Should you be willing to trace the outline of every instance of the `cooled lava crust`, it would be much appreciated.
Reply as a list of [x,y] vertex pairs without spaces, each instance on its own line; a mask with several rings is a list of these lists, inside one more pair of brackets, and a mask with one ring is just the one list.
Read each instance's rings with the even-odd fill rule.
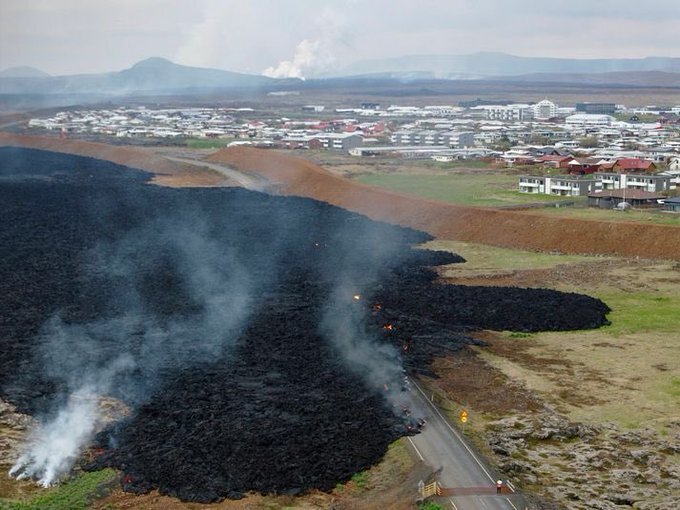
[[[122,470],[124,489],[141,493],[155,488],[188,501],[210,502],[252,491],[296,494],[312,489],[327,490],[380,460],[391,442],[408,432],[402,419],[390,409],[376,384],[346,361],[320,324],[334,313],[331,304],[347,295],[337,310],[361,318],[360,331],[384,344],[391,344],[410,374],[429,373],[432,358],[473,342],[465,333],[473,329],[529,331],[596,328],[606,323],[607,305],[591,297],[542,289],[464,287],[438,284],[431,266],[463,262],[457,255],[413,248],[430,238],[429,234],[376,221],[312,199],[272,196],[235,188],[168,189],[148,184],[149,174],[94,159],[26,149],[0,148],[0,352],[0,385],[2,398],[35,415],[53,414],[77,379],[105,372],[121,354],[130,354],[136,365],[111,376],[106,395],[126,402],[135,412],[97,435],[96,441],[104,450],[87,468],[112,466]],[[150,331],[181,331],[165,344]],[[63,347],[55,336],[55,327],[68,333]],[[72,340],[73,332],[90,332]]]

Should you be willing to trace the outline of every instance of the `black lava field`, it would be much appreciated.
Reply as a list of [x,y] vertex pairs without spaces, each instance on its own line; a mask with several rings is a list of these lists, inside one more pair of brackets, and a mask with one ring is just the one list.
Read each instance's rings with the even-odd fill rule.
[[[294,494],[311,489],[327,490],[380,460],[391,442],[410,431],[386,403],[382,382],[355,365],[342,349],[377,349],[412,375],[429,373],[432,358],[471,343],[465,332],[477,329],[528,331],[596,328],[606,323],[607,305],[587,296],[537,289],[464,287],[438,284],[432,266],[463,262],[459,256],[414,248],[431,237],[422,232],[377,222],[327,204],[303,198],[273,196],[235,188],[170,189],[148,184],[150,175],[99,160],[17,148],[0,148],[0,397],[37,416],[52,416],[79,384],[91,383],[108,396],[125,402],[133,412],[100,432],[93,441],[101,452],[86,468],[118,467],[126,490],[143,493],[154,488],[185,500],[207,502],[252,491]],[[333,341],[348,330],[360,339],[352,344]]]

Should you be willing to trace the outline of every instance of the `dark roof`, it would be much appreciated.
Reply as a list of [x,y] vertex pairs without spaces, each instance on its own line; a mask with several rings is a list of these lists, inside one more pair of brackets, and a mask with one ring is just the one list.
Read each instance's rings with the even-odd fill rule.
[[673,198],[668,198],[664,200],[664,204],[680,204],[680,197],[671,197]]
[[559,162],[567,160],[574,159],[570,156],[556,155],[544,155],[539,158],[539,160],[544,161],[557,161]]
[[638,200],[653,200],[664,199],[663,195],[642,190],[628,189],[622,190],[621,188],[616,190],[606,190],[588,193],[588,197],[597,198],[609,198],[624,199],[625,194],[625,199]]

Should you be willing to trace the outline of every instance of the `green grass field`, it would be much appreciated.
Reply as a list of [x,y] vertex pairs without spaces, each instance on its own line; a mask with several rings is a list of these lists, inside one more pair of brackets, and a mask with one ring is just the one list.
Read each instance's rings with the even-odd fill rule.
[[117,475],[114,469],[106,469],[99,471],[82,473],[72,480],[47,491],[26,501],[0,500],[0,510],[85,510],[93,500],[102,496],[106,491],[107,486],[111,484]]
[[232,138],[216,139],[214,138],[197,138],[193,139],[186,139],[186,147],[194,149],[217,149],[226,147],[230,143],[235,140]]
[[356,181],[415,196],[463,205],[494,207],[550,202],[571,201],[575,202],[575,207],[548,207],[537,209],[542,214],[601,221],[629,221],[680,226],[680,215],[640,209],[620,211],[586,207],[586,197],[561,197],[542,194],[529,194],[517,192],[517,176],[501,174],[423,174],[419,175],[396,173],[392,174],[366,174],[357,176]]
[[626,221],[643,222],[659,224],[677,225],[680,226],[680,215],[676,214],[666,213],[641,209],[625,211],[620,211],[607,209],[591,208],[547,208],[540,211],[546,214],[591,220],[618,221]]
[[377,186],[407,194],[464,205],[491,206],[511,205],[561,200],[572,200],[572,197],[557,197],[546,195],[533,195],[517,192],[517,176],[513,175],[493,174],[467,174],[423,175],[396,174],[384,175],[372,174],[359,176],[357,180],[362,183]]
[[[680,403],[680,348],[677,333],[680,329],[680,266],[672,262],[629,262],[620,258],[550,254],[500,248],[470,243],[437,240],[426,243],[425,248],[450,250],[466,258],[468,262],[444,268],[444,276],[454,278],[477,278],[509,275],[516,271],[557,269],[555,280],[547,276],[542,286],[569,292],[583,293],[601,299],[613,310],[607,315],[611,324],[595,330],[558,332],[538,332],[524,337],[503,331],[503,336],[529,347],[530,361],[524,366],[522,358],[511,361],[483,351],[483,357],[502,371],[543,395],[548,401],[574,419],[597,423],[611,422],[625,428],[652,427],[663,433],[668,433],[667,424],[676,419]],[[535,364],[540,359],[546,359],[546,365]],[[596,269],[588,269],[588,264],[599,264]],[[576,265],[577,271],[568,271],[570,265]],[[562,371],[556,370],[560,363],[565,364]]]

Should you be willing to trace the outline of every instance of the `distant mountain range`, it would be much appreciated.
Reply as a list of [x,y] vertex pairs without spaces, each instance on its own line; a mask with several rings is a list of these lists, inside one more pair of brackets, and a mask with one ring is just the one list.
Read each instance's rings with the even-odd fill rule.
[[591,85],[602,85],[644,87],[680,87],[680,73],[676,72],[652,71],[631,71],[626,72],[584,73],[537,73],[505,77],[491,78],[487,80],[493,80],[511,82],[522,82],[556,84]]
[[0,78],[40,78],[49,77],[50,75],[38,69],[32,67],[26,66],[19,66],[6,69],[0,72]]
[[[110,94],[121,95],[145,93],[173,93],[228,88],[255,88],[269,86],[282,81],[258,75],[249,75],[214,69],[191,67],[179,65],[165,59],[154,57],[142,61],[123,71],[98,74],[85,74],[65,76],[51,76],[37,70],[27,73],[28,68],[12,68],[0,74],[0,94]],[[18,73],[17,69],[24,70]]]
[[358,61],[338,71],[338,76],[360,75],[380,73],[426,73],[432,77],[444,79],[481,79],[490,77],[513,76],[542,73],[558,74],[624,72],[653,71],[680,72],[680,58],[666,57],[651,57],[632,59],[579,59],[528,57],[515,56],[502,53],[476,53],[465,55],[418,55],[381,59]]
[[444,80],[471,80],[598,85],[680,87],[680,58],[652,57],[637,59],[577,59],[521,57],[499,53],[479,53],[468,55],[419,55],[357,62],[341,70],[334,76],[303,81],[296,79],[278,79],[214,69],[183,66],[162,58],[155,57],[144,60],[127,69],[117,72],[63,76],[51,76],[37,69],[26,67],[16,67],[0,72],[0,95],[61,96],[71,102],[75,96],[90,95],[97,97],[154,94],[197,94],[225,89],[270,90],[332,87],[336,85],[366,87],[376,83],[395,83]]

